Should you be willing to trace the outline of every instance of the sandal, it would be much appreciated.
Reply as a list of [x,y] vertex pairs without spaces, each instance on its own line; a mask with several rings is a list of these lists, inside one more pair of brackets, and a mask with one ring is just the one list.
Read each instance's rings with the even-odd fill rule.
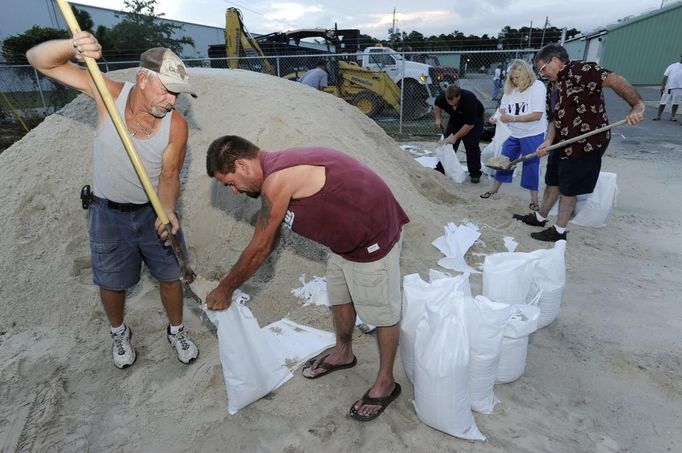
[[532,211],[536,212],[539,211],[539,205],[537,203],[531,202],[529,205],[529,209]]
[[490,198],[493,195],[497,193],[498,192],[492,192],[488,191],[480,195],[481,198],[486,199]]
[[302,376],[308,379],[316,379],[327,375],[335,371],[354,367],[357,363],[357,359],[353,355],[353,359],[350,363],[344,364],[339,364],[333,365],[324,361],[331,354],[328,354],[319,359],[319,360],[315,370],[324,370],[316,374],[310,374],[313,370],[313,365],[318,358],[314,358],[307,361],[302,368]]
[[373,420],[382,414],[387,407],[401,394],[401,387],[396,381],[393,391],[387,396],[380,398],[375,398],[369,397],[369,389],[359,401],[363,405],[375,405],[380,406],[378,410],[372,414],[364,415],[355,408],[357,402],[352,405],[350,409],[350,415],[353,419],[364,422]]

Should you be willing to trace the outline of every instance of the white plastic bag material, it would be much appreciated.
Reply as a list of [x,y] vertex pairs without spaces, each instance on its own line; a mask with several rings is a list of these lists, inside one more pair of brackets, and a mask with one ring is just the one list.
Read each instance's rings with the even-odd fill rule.
[[606,226],[606,222],[612,208],[616,205],[617,187],[617,174],[608,172],[600,172],[598,180],[594,190],[586,200],[584,204],[578,212],[576,205],[576,214],[570,222],[578,225],[598,228]]
[[479,271],[468,265],[464,257],[468,250],[480,237],[480,232],[477,226],[470,224],[457,225],[451,222],[444,226],[444,235],[439,237],[431,243],[446,256],[438,261],[438,265],[445,268],[461,272],[479,273]]
[[[511,134],[511,131],[507,125],[500,121],[496,122],[495,134],[492,141],[481,151],[481,168],[482,172],[490,176],[495,176],[495,170],[489,168],[485,165],[492,159],[499,156],[501,153],[503,144]],[[495,115],[499,121],[499,111],[497,111]]]
[[336,337],[334,333],[299,324],[287,318],[283,318],[266,326],[261,329],[267,339],[270,346],[278,358],[280,364],[293,372],[306,361],[335,345]]
[[428,302],[437,303],[450,297],[452,293],[459,290],[458,288],[469,288],[468,273],[464,282],[464,277],[446,277],[435,280],[430,283],[423,280],[418,273],[406,275],[403,279],[403,299],[402,318],[400,324],[400,336],[399,347],[401,359],[406,375],[410,381],[414,383],[415,343],[417,327],[426,314],[426,306]]
[[562,299],[566,278],[565,256],[566,242],[564,239],[556,242],[554,248],[550,249],[542,249],[529,253],[539,259],[535,269],[533,286],[531,292],[540,292],[537,305],[540,310],[540,315],[538,319],[538,329],[545,327],[552,323],[557,317]]
[[511,304],[524,304],[530,301],[535,295],[531,291],[537,258],[529,253],[513,252],[503,252],[486,256],[483,266],[483,279],[482,292],[484,296],[496,302]]
[[[426,305],[426,316],[422,318],[417,327],[415,342],[414,385],[415,398],[414,403],[418,418],[426,424],[436,429],[457,437],[474,440],[486,440],[478,429],[472,414],[468,385],[469,375],[469,346],[466,327],[463,317],[462,304],[454,301],[452,296],[434,301],[429,301]],[[434,282],[434,284],[445,281],[441,279]]]
[[489,414],[493,412],[494,407],[499,401],[496,397],[493,390],[496,380],[504,330],[511,316],[511,305],[494,302],[483,296],[478,296],[474,298],[463,298],[464,311],[468,336],[470,353],[469,370],[469,389],[471,401],[471,407],[474,411],[484,414]]
[[289,370],[283,366],[270,345],[267,338],[260,328],[256,319],[250,310],[244,304],[243,293],[236,291],[233,295],[233,302],[227,310],[220,311],[206,310],[208,317],[217,327],[220,360],[222,365],[228,400],[228,413],[233,416],[237,411],[263,397],[281,385],[293,376]]
[[504,330],[504,335],[500,352],[500,356],[498,365],[496,382],[500,384],[513,382],[522,376],[526,366],[527,350],[529,335],[537,330],[537,320],[540,314],[540,309],[535,306],[523,304],[511,306],[511,317]]
[[435,153],[442,165],[445,171],[445,175],[457,183],[461,183],[465,182],[467,169],[459,161],[451,145],[447,144],[439,146],[435,151]]
[[453,278],[453,290],[462,293],[463,296],[468,297],[472,297],[470,282],[470,273],[466,272],[458,276],[453,277],[449,273],[440,271],[433,269],[429,269],[429,280],[432,284],[436,280],[447,278]]

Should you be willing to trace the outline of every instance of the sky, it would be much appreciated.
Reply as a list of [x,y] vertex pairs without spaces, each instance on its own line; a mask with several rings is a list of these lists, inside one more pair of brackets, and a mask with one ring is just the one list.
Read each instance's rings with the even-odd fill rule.
[[[414,29],[426,36],[453,33],[456,29],[467,35],[484,35],[495,36],[506,25],[517,29],[524,26],[543,27],[547,16],[550,26],[574,28],[587,33],[598,27],[614,23],[627,16],[634,16],[674,3],[674,0],[565,0],[561,1],[537,0],[448,0],[409,0],[380,1],[336,0],[302,0],[298,1],[276,0],[157,0],[158,11],[166,14],[165,18],[206,25],[224,27],[224,12],[229,7],[235,7],[241,10],[245,26],[249,32],[263,34],[300,28],[334,28],[334,23],[340,28],[358,28],[362,33],[381,39],[387,38],[393,22],[393,11],[395,7],[396,28],[401,32],[411,33]],[[78,3],[114,9],[124,9],[124,0],[77,0]]]

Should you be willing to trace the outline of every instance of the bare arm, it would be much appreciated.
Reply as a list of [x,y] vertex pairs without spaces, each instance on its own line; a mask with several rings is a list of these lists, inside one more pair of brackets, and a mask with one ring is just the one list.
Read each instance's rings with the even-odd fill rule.
[[[180,190],[180,175],[185,157],[188,132],[187,122],[178,111],[172,111],[170,134],[168,145],[163,154],[162,168],[159,178],[158,195],[162,206],[169,219],[172,226],[172,233],[176,234],[180,228],[179,221],[175,213]],[[157,218],[156,228],[162,239],[167,239],[167,233],[164,226]]]
[[[523,115],[511,115],[506,113],[506,111],[500,115],[500,120],[505,123],[518,122],[530,122],[537,121],[541,119],[543,114],[542,112],[533,112]],[[501,111],[505,109],[501,109]]]
[[661,82],[661,94],[663,94],[663,92],[665,89],[667,83],[668,77],[669,76],[664,75]]
[[443,128],[442,117],[442,109],[436,105],[434,105],[435,122],[436,126],[440,128],[441,129]]
[[643,116],[645,108],[644,102],[642,101],[641,97],[634,87],[623,77],[615,73],[610,73],[604,81],[603,85],[611,88],[631,106],[631,110],[626,117],[628,124],[633,125],[643,120]]
[[545,139],[542,144],[538,147],[536,151],[539,157],[544,157],[547,153],[547,148],[552,145],[555,139],[556,135],[556,130],[555,126],[554,121],[549,121],[546,134]]
[[474,125],[465,124],[455,133],[452,134],[447,138],[446,143],[451,144],[453,144],[458,140],[462,138],[468,134],[474,127]]
[[208,308],[215,310],[223,310],[229,308],[234,290],[238,288],[255,273],[272,251],[279,235],[281,223],[285,215],[297,182],[276,173],[267,178],[263,184],[261,196],[262,204],[260,211],[258,212],[253,237],[241,254],[239,258],[228,274],[223,278],[217,288],[210,292],[206,301]]
[[[99,43],[90,33],[81,31],[73,39],[53,40],[42,43],[30,49],[26,55],[30,64],[51,79],[80,91],[95,99],[101,117],[107,112],[92,79],[86,70],[71,62],[73,58],[82,61],[84,57],[99,59],[102,54],[102,49]],[[115,99],[118,95],[123,84],[116,82],[104,77],[107,87]]]

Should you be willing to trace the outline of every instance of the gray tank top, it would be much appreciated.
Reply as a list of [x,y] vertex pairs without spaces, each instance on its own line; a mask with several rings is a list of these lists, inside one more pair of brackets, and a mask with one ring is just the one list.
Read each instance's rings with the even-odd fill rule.
[[[120,203],[128,203],[143,204],[148,202],[148,198],[111,120],[108,114],[101,127],[96,132],[94,143],[94,187],[93,192],[95,196]],[[155,135],[146,140],[132,137],[132,141],[154,187],[158,189],[159,176],[161,171],[163,154],[169,142],[170,127],[172,111],[161,120],[161,124]],[[124,109],[133,84],[126,82],[115,103],[119,113],[124,119]]]

